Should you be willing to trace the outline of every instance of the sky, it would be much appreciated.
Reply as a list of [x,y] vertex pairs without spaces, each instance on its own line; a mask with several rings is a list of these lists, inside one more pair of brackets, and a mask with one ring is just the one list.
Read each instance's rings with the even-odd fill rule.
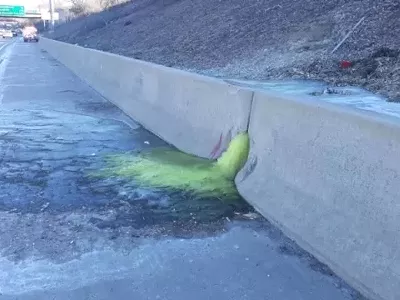
[[[29,9],[32,8],[30,9],[38,8],[38,6],[42,6],[48,7],[48,0],[0,0],[0,5],[22,5]],[[61,1],[54,1],[58,3],[63,2],[69,2],[65,0]]]
[[27,7],[34,7],[39,5],[42,1],[40,0],[0,0],[0,5],[23,5]]
[[39,0],[0,0],[0,5],[22,5],[26,7],[27,8],[36,8],[45,1]]

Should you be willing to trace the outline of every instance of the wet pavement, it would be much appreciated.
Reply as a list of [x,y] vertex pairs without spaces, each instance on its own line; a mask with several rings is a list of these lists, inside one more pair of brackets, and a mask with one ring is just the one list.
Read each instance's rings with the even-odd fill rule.
[[101,299],[180,299],[321,300],[364,299],[324,266],[303,251],[257,214],[241,200],[232,202],[210,197],[199,198],[187,192],[139,186],[134,181],[116,177],[102,178],[90,176],[92,172],[104,168],[107,155],[169,146],[131,120],[33,43],[25,44],[16,40],[0,50],[0,282],[0,300]]

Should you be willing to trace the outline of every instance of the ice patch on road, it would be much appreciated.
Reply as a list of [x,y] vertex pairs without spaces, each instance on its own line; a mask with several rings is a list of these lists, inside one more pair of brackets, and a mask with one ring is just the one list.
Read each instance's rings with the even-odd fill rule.
[[118,252],[114,250],[96,251],[84,254],[78,259],[72,260],[66,263],[58,264],[46,260],[28,259],[17,264],[5,258],[0,258],[0,293],[12,295],[27,293],[34,291],[59,289],[72,290],[87,285],[93,284],[101,280],[116,280],[125,278],[135,269],[144,264],[146,265],[140,268],[144,275],[151,272],[155,267],[160,268],[157,252],[153,251],[151,245],[146,245],[130,251],[130,253]]
[[[260,299],[260,295],[269,295],[273,299],[306,299],[347,300],[352,299],[352,290],[343,282],[335,276],[327,276],[310,266],[310,262],[297,256],[300,252],[289,255],[276,250],[285,245],[285,240],[271,238],[264,233],[256,232],[252,229],[235,226],[220,236],[201,239],[146,240],[142,245],[136,248],[126,241],[115,250],[93,251],[67,263],[56,264],[43,260],[27,260],[18,264],[0,258],[0,292],[5,296],[9,295],[19,299],[42,299],[39,295],[46,295],[45,299],[54,299],[59,297],[50,297],[53,292],[59,295],[65,295],[67,299],[79,299],[77,297],[67,297],[68,291],[77,291],[85,287],[85,299],[95,284],[110,287],[118,287],[118,283],[113,281],[123,280],[126,290],[136,294],[136,299],[185,299],[195,291],[198,299],[217,293],[218,299]],[[119,299],[118,294],[111,291],[113,298],[108,290],[102,299]],[[280,287],[291,287],[284,290]]]
[[57,263],[33,257],[18,263],[9,260],[0,256],[0,294],[7,295],[19,295],[37,291],[62,290],[73,290],[105,280],[118,280],[126,278],[133,278],[136,285],[156,273],[160,273],[165,267],[168,271],[172,268],[169,261],[177,255],[181,256],[185,253],[199,252],[204,253],[212,250],[207,246],[211,243],[224,240],[224,236],[217,238],[212,238],[185,240],[181,239],[156,241],[147,239],[140,247],[135,247],[126,241],[116,249],[105,247],[102,241],[96,246],[97,250],[81,255],[79,259],[74,259],[65,263]]

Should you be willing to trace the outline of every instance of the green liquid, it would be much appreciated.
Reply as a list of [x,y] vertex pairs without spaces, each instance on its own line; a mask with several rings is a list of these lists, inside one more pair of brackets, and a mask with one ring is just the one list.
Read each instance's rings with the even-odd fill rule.
[[247,133],[241,133],[234,138],[230,143],[227,149],[218,160],[213,161],[189,155],[179,151],[168,148],[158,148],[139,153],[131,154],[120,154],[107,157],[108,167],[100,173],[104,176],[116,176],[133,180],[144,187],[163,188],[170,188],[183,190],[191,192],[199,196],[208,197],[224,197],[228,196],[231,200],[239,197],[234,183],[234,179],[236,175],[246,162],[249,151],[249,139]]

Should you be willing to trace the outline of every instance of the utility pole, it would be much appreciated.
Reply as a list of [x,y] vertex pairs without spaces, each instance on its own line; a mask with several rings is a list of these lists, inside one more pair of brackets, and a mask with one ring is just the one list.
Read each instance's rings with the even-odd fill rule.
[[50,12],[50,30],[53,31],[54,29],[55,22],[54,21],[54,0],[49,0]]

